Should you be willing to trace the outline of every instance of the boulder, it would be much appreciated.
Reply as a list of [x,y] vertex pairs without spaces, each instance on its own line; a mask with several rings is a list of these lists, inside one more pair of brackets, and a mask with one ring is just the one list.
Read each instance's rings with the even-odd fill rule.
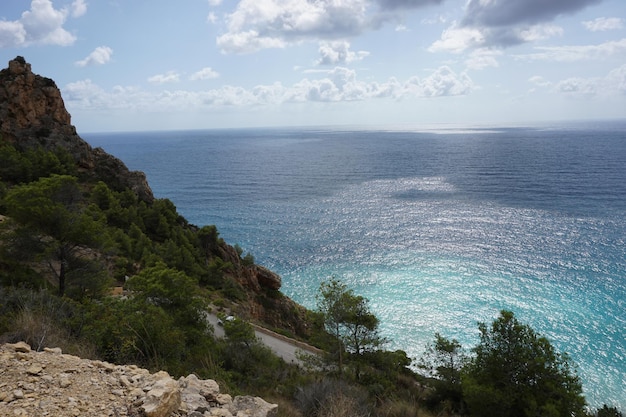
[[164,372],[154,374],[160,378],[153,384],[152,388],[148,391],[141,407],[146,417],[167,417],[177,410],[181,407],[181,392],[178,383],[175,381]]
[[271,417],[276,416],[278,405],[276,404],[271,404],[259,397],[245,396],[236,396],[230,407],[230,410],[233,415],[239,417]]

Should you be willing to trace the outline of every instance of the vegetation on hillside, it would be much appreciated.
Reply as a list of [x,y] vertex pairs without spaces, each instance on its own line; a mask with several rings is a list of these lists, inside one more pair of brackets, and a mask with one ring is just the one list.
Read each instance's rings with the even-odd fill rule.
[[[581,384],[567,355],[555,351],[551,343],[517,320],[513,313],[505,311],[491,324],[479,323],[480,342],[467,353],[457,341],[437,335],[416,369],[404,351],[385,351],[385,340],[378,332],[379,321],[365,300],[336,278],[325,281],[319,290],[317,311],[306,312],[308,332],[297,335],[328,353],[319,357],[302,358],[309,366],[307,371],[279,359],[255,338],[253,330],[245,320],[224,321],[225,339],[215,338],[204,314],[219,308],[234,310],[251,301],[269,310],[283,297],[277,290],[263,289],[253,295],[238,282],[239,273],[254,265],[254,256],[222,241],[215,226],[198,227],[188,223],[167,198],[146,202],[130,190],[81,170],[63,149],[48,151],[41,148],[22,150],[9,142],[0,142],[0,342],[26,341],[35,349],[57,345],[67,352],[117,363],[133,363],[154,370],[163,369],[175,376],[192,373],[217,380],[231,392],[257,394],[280,404],[279,416],[372,416],[399,417],[441,415],[496,416],[586,416]],[[617,409],[606,406],[596,412],[598,416],[621,416]],[[125,292],[111,295],[114,287],[123,287]],[[290,335],[291,329],[274,329]]]

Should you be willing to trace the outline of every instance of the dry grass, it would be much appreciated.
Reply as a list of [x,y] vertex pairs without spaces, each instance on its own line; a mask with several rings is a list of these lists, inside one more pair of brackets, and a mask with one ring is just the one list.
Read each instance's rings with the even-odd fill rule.
[[46,347],[60,347],[64,353],[70,353],[85,358],[94,358],[97,356],[95,347],[82,341],[78,341],[73,338],[62,328],[56,324],[51,316],[42,312],[24,308],[17,313],[11,335],[13,339],[24,341],[30,345],[32,349],[39,351]]
[[355,398],[347,396],[339,392],[323,403],[322,403],[318,412],[318,417],[369,417],[370,413],[364,410],[362,405]]

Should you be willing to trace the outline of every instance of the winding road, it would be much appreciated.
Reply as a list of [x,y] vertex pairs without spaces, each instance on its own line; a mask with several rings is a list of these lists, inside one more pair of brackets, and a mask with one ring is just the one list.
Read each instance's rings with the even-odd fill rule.
[[[255,334],[258,339],[278,356],[282,358],[285,362],[296,364],[302,367],[303,363],[297,358],[297,353],[304,353],[314,355],[321,354],[321,350],[296,340],[292,339],[251,323],[255,331]],[[222,326],[218,324],[218,316],[209,313],[206,317],[207,321],[213,326],[215,336],[221,338],[226,337]]]

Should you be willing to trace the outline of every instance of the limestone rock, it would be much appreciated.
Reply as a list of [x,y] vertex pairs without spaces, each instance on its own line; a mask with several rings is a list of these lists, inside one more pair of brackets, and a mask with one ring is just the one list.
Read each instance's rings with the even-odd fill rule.
[[19,343],[11,344],[6,345],[11,349],[16,352],[23,353],[29,353],[31,350],[31,348],[27,343],[23,342],[17,342]]
[[148,371],[133,365],[121,366],[99,361],[85,360],[72,355],[62,354],[56,349],[40,352],[33,351],[24,343],[0,345],[0,416],[52,416],[59,417],[80,416],[129,417],[134,416],[161,417],[271,417],[275,415],[277,406],[255,397],[232,397],[228,394],[221,393],[218,384],[213,380],[201,380],[195,375],[189,375],[176,381],[163,371],[152,374]]
[[166,417],[181,407],[181,393],[179,388],[177,382],[167,376],[160,379],[154,384],[152,388],[147,394],[141,407],[147,417]]
[[179,386],[182,391],[182,405],[183,411],[190,412],[198,412],[203,413],[210,410],[211,404],[216,402],[215,400],[219,393],[219,386],[214,380],[201,380],[192,374],[185,378],[181,377],[178,382]]
[[269,403],[262,399],[263,398],[248,396],[237,396],[234,400],[231,409],[232,414],[238,417],[271,417],[276,416],[278,405]]

